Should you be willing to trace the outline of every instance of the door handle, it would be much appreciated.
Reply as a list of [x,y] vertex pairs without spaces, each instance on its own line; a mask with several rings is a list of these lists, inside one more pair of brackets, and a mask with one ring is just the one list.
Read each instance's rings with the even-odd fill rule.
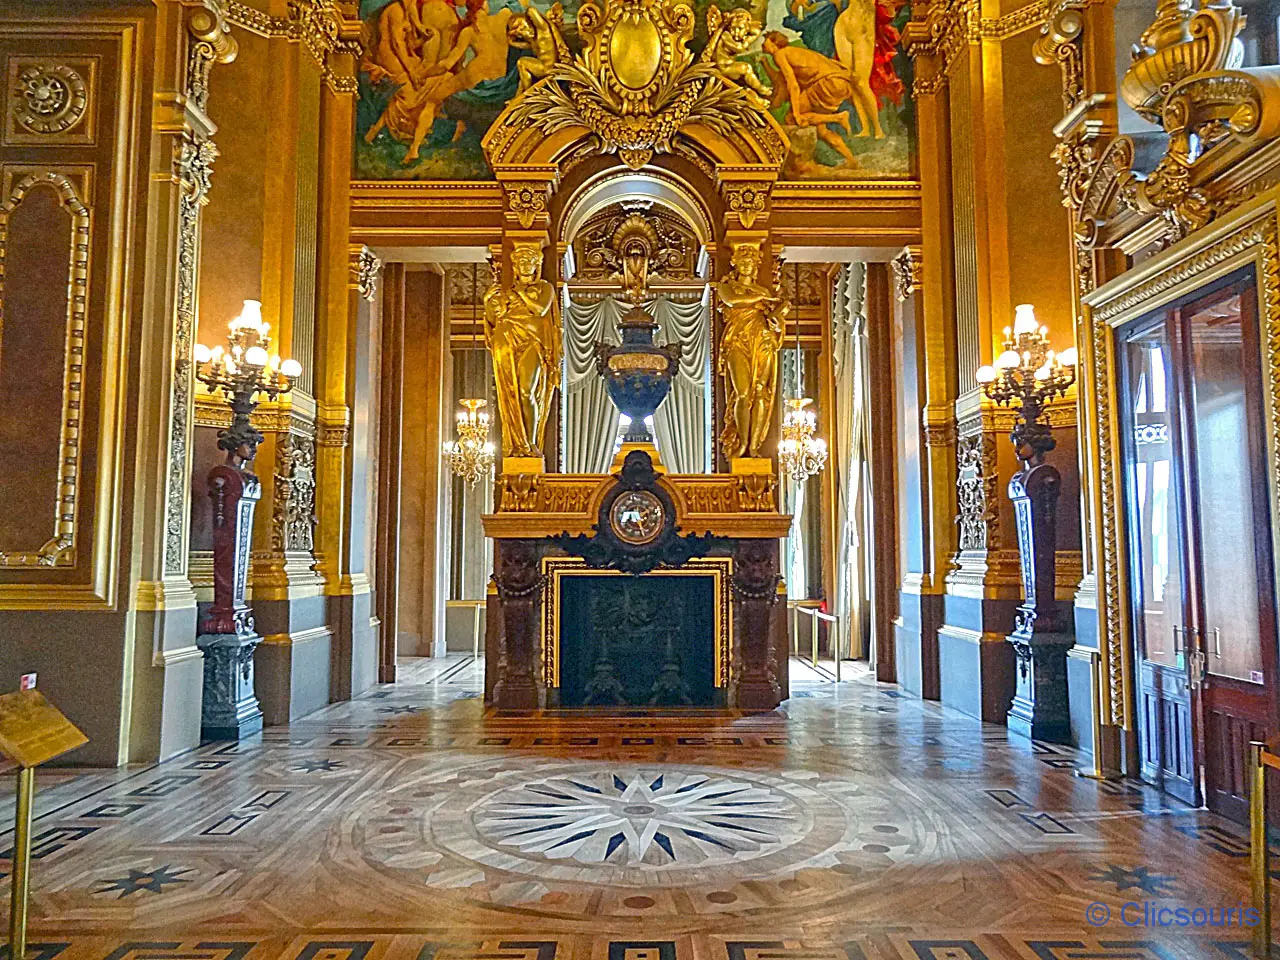
[[1196,650],[1190,656],[1189,684],[1192,690],[1198,690],[1204,685],[1206,673],[1205,658],[1203,651]]
[[1214,638],[1214,655],[1216,658],[1221,659],[1221,646],[1220,629],[1215,627],[1213,630]]

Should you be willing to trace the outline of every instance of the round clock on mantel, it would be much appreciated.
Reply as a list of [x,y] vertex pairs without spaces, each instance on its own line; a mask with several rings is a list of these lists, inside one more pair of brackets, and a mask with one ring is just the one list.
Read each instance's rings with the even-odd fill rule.
[[647,544],[655,540],[663,530],[664,514],[662,503],[653,492],[646,490],[634,490],[624,492],[616,498],[610,510],[610,521],[613,532],[622,542],[637,546]]

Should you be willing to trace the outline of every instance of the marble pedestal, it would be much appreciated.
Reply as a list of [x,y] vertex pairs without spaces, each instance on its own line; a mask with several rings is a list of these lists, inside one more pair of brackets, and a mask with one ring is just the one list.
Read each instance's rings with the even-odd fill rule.
[[1068,743],[1070,736],[1070,717],[1066,675],[1067,652],[1074,644],[1074,637],[1069,634],[1043,633],[1028,638],[1010,637],[1009,642],[1013,644],[1017,655],[1016,692],[1007,717],[1009,733],[1047,742]]
[[259,635],[227,634],[202,634],[197,639],[197,645],[204,653],[204,681],[201,736],[202,741],[237,741],[262,732],[263,717],[254,688],[254,652],[261,641]]

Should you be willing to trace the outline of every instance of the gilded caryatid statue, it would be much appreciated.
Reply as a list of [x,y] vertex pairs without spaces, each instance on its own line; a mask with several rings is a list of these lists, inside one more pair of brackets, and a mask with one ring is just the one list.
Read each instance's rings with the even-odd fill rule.
[[716,290],[724,321],[718,371],[723,378],[725,393],[724,426],[721,435],[722,452],[730,460],[761,457],[770,427],[777,389],[778,353],[784,338],[784,322],[791,308],[790,302],[777,295],[777,291],[760,283],[757,278],[763,257],[758,241],[735,243],[731,260],[732,272],[717,283]]
[[552,395],[560,381],[561,351],[561,330],[554,288],[541,275],[543,256],[538,242],[517,242],[512,253],[513,278],[509,287],[495,283],[484,296],[484,322],[486,342],[492,357],[498,405],[501,418],[503,457],[539,457],[541,453]]

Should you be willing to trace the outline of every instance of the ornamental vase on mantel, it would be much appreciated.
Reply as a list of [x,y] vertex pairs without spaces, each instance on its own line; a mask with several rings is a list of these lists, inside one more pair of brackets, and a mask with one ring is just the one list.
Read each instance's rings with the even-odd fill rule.
[[630,424],[623,439],[624,443],[653,443],[647,422],[670,392],[672,380],[683,348],[678,342],[657,347],[652,340],[658,325],[640,305],[634,303],[617,325],[622,342],[616,345],[599,342],[595,345],[597,369],[605,381],[608,395],[620,412],[630,418]]

